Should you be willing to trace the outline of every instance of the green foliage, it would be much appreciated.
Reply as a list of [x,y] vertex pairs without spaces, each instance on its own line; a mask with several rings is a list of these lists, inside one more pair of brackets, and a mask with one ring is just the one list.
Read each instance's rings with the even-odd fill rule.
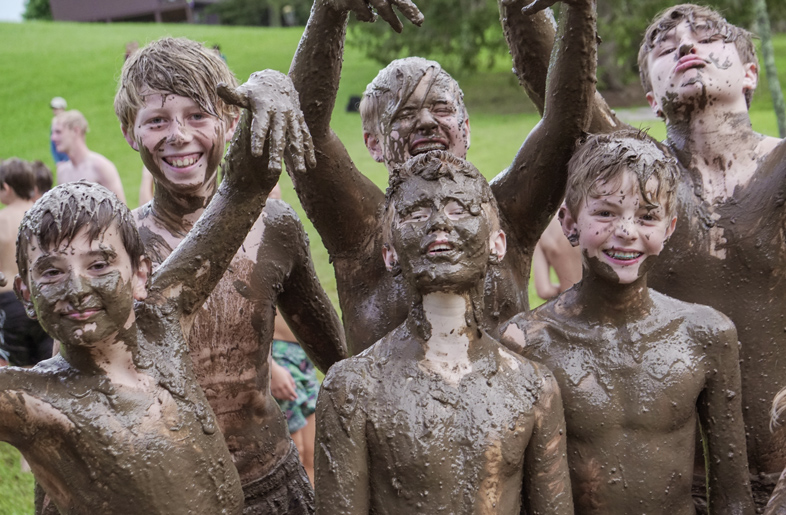
[[52,15],[49,0],[26,0],[24,6],[23,19],[28,20],[52,20]]
[[398,35],[382,20],[372,23],[353,22],[350,27],[348,42],[355,48],[362,49],[367,56],[384,66],[396,58],[415,55],[437,60],[452,74],[458,76],[483,67],[487,68],[493,65],[495,56],[506,56],[507,48],[499,25],[499,11],[495,0],[429,0],[417,2],[426,19],[421,29],[405,21],[403,33]]

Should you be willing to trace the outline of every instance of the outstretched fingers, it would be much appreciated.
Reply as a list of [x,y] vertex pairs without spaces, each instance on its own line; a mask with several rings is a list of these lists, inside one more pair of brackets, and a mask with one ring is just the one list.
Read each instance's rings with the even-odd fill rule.
[[[286,121],[284,117],[285,116],[275,110],[270,116],[271,122],[269,138],[270,142],[269,165],[269,169],[280,172],[282,168],[281,160],[287,143],[287,136]],[[293,158],[298,159],[296,155]]]
[[[264,152],[264,146],[267,139],[270,128],[273,123],[272,118],[274,113],[262,111],[262,112],[257,111],[253,114],[251,125],[251,152],[253,156],[260,157]],[[278,168],[280,170],[280,164]]]
[[239,94],[240,87],[236,89],[230,88],[225,82],[220,82],[217,86],[217,94],[228,104],[234,105],[239,107],[249,109],[249,101],[247,96]]

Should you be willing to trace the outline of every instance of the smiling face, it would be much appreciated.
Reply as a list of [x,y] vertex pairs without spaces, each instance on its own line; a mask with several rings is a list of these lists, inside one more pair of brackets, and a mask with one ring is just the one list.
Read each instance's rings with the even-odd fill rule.
[[384,161],[390,170],[395,165],[401,164],[411,157],[432,150],[445,150],[458,157],[465,158],[470,144],[470,132],[469,121],[459,93],[448,75],[430,69],[419,81],[409,96],[398,105],[393,99],[385,116],[380,117],[381,133],[374,135],[367,132],[364,136],[370,152],[377,161]]
[[647,97],[654,113],[668,118],[684,106],[703,109],[709,105],[721,104],[730,105],[737,110],[747,110],[746,93],[754,90],[757,83],[757,63],[743,63],[736,46],[717,30],[704,23],[691,24],[688,20],[684,20],[673,28],[664,33],[653,46],[646,58],[650,87]]
[[[617,179],[597,184],[595,190],[598,194],[588,197],[580,203],[577,214],[572,213],[567,207],[562,207],[562,224],[565,235],[577,237],[578,244],[582,250],[585,268],[595,275],[615,283],[630,284],[643,275],[651,265],[645,266],[647,260],[661,253],[665,242],[672,233],[676,224],[676,217],[666,212],[664,199],[659,199],[659,206],[648,205],[639,187],[637,176],[632,171],[623,171]],[[647,183],[648,198],[656,197],[658,188],[657,178],[653,177]]]
[[229,124],[206,112],[191,98],[167,93],[150,93],[145,96],[145,104],[136,114],[133,131],[123,130],[126,139],[133,148],[139,151],[144,164],[154,177],[159,186],[181,193],[194,193],[213,181],[224,152],[225,144],[233,137],[234,123]]
[[481,206],[478,180],[456,174],[455,180],[445,177],[434,180],[426,180],[417,176],[408,178],[400,187],[394,197],[394,212],[390,236],[390,249],[382,253],[389,269],[397,260],[400,264],[404,278],[422,294],[438,291],[468,292],[482,282],[492,251],[501,259],[505,251],[505,237],[503,232],[495,228],[488,215],[488,207]]
[[112,224],[98,239],[90,239],[86,228],[81,229],[72,241],[63,243],[56,248],[44,249],[34,237],[29,245],[27,282],[17,278],[16,287],[24,299],[32,304],[43,327],[52,336],[67,346],[93,346],[130,327],[134,320],[133,301],[146,298],[147,263],[143,262],[135,270],[125,249],[116,224]]

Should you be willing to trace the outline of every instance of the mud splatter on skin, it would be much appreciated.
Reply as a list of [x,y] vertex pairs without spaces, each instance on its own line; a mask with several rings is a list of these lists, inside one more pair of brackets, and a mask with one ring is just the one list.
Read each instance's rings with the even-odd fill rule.
[[[132,244],[135,233],[130,213],[105,189],[86,183],[71,183],[48,192],[23,224],[20,234],[26,249],[38,256],[33,262],[23,250],[24,272],[32,267],[31,293],[43,325],[63,342],[62,353],[30,370],[5,368],[0,373],[0,437],[18,447],[31,465],[37,479],[58,506],[60,513],[238,513],[243,509],[240,482],[206,399],[194,380],[180,325],[181,313],[172,300],[155,294],[143,302],[132,303],[138,287],[123,277],[137,268],[129,258],[142,246]],[[57,300],[65,300],[84,313],[96,312],[80,324],[64,313]],[[42,223],[55,228],[54,239],[37,232]],[[91,258],[88,274],[79,270],[82,264],[72,256]],[[54,279],[65,264],[70,264],[64,283]],[[150,281],[153,291],[166,273],[166,269]],[[86,211],[87,226],[77,214]]]
[[[338,88],[348,13],[335,9],[333,3],[316,1],[289,73],[300,95],[301,105],[317,149],[319,174],[295,173],[293,181],[302,205],[319,233],[333,261],[339,297],[351,352],[358,353],[401,324],[406,318],[413,299],[403,279],[388,273],[380,258],[382,251],[380,209],[384,201],[383,193],[357,169],[330,128],[330,119]],[[497,178],[492,187],[500,209],[502,227],[508,236],[508,254],[502,264],[489,266],[484,284],[483,328],[493,336],[497,334],[499,323],[528,308],[527,289],[532,254],[538,239],[558,207],[564,192],[565,167],[576,140],[589,123],[590,105],[594,93],[596,44],[595,15],[592,2],[566,8],[560,19],[565,21],[551,74],[547,115],[537,129],[530,134],[508,170]],[[400,103],[400,97],[379,107],[379,114]],[[393,133],[390,126],[381,133]]]

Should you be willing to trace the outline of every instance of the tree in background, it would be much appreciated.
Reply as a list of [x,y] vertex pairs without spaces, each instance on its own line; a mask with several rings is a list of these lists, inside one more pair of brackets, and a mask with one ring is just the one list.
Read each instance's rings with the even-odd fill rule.
[[761,39],[762,59],[766,73],[768,87],[770,91],[778,123],[779,134],[781,138],[786,137],[786,108],[776,69],[775,61],[775,57],[771,34],[770,21],[768,14],[766,0],[753,0],[753,9],[756,19],[757,31]]
[[24,20],[52,20],[52,15],[49,0],[26,0],[24,6],[24,11],[22,15]]

